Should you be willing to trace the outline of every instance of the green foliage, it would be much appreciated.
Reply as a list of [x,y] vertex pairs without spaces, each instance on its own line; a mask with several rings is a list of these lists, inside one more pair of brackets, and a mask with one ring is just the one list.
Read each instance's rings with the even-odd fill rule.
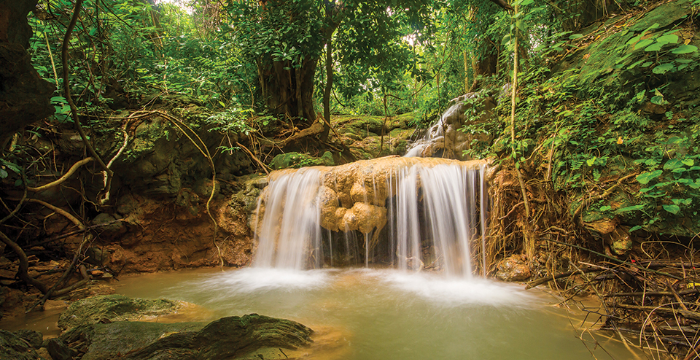
[[[153,98],[155,95],[176,94],[189,96],[213,108],[252,103],[254,88],[255,66],[241,61],[240,50],[222,33],[214,37],[201,36],[191,21],[191,16],[178,6],[163,3],[154,9],[148,2],[126,0],[88,1],[84,4],[75,34],[71,40],[71,89],[78,106],[89,111],[97,111],[113,104],[116,97],[124,107],[124,100],[132,103]],[[49,0],[45,6],[58,16],[44,20],[29,18],[35,32],[30,43],[33,60],[41,76],[59,84],[56,96],[51,100],[56,107],[55,120],[68,121],[68,108],[61,90],[62,78],[55,78],[54,74],[61,74],[61,43],[64,35],[60,23],[66,22],[72,13],[72,3],[62,0]]]

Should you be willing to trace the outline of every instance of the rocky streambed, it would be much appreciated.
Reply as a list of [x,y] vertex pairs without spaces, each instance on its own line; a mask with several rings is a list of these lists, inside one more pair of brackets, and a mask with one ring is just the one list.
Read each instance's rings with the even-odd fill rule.
[[308,347],[312,342],[310,336],[314,331],[299,323],[256,314],[223,317],[212,322],[176,322],[177,315],[190,310],[192,305],[180,301],[135,299],[119,295],[99,295],[72,303],[58,318],[58,325],[63,331],[59,336],[44,340],[41,333],[31,330],[6,331],[0,329],[0,359],[50,359],[57,360],[80,359],[194,359],[275,359],[288,358],[285,353],[294,354],[296,349]]

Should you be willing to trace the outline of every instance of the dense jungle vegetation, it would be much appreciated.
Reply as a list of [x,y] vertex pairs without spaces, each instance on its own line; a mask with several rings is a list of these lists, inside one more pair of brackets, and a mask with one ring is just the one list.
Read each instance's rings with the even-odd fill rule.
[[[146,109],[159,98],[192,100],[208,109],[210,130],[271,137],[319,125],[312,133],[323,143],[328,139],[331,117],[336,114],[391,116],[413,113],[409,126],[422,129],[434,122],[456,96],[476,90],[483,97],[500,94],[495,117],[463,128],[466,133],[491,135],[490,142],[475,139],[465,155],[475,158],[512,158],[518,166],[533,161],[534,154],[549,153],[541,160],[550,163],[547,174],[557,189],[586,194],[615,168],[635,173],[640,189],[622,208],[601,201],[597,209],[605,216],[619,215],[640,218],[631,228],[688,235],[688,231],[673,231],[679,226],[697,232],[700,228],[693,200],[698,196],[695,102],[671,98],[685,85],[673,82],[696,70],[697,47],[691,43],[693,21],[650,22],[645,30],[623,30],[624,43],[595,42],[618,29],[580,33],[582,27],[602,17],[636,16],[657,6],[658,2],[608,3],[525,0],[509,4],[487,1],[393,1],[389,2],[293,1],[246,2],[208,1],[155,2],[141,1],[42,1],[29,19],[34,31],[29,48],[38,73],[57,87],[51,100],[56,112],[46,121],[61,126],[78,116],[87,117],[88,126],[111,132],[103,117],[111,111]],[[7,153],[0,175],[21,185],[20,172],[28,164]],[[507,92],[514,79],[513,65],[517,60],[519,75],[513,115]],[[73,116],[63,85],[67,79],[77,110]],[[70,37],[65,34],[74,13],[77,21]],[[236,146],[221,146],[219,150],[242,151]],[[616,27],[640,28],[639,24],[610,25]],[[659,128],[659,119],[672,122]],[[582,50],[586,59],[574,58]],[[469,116],[479,116],[476,106]],[[678,219],[690,220],[676,226]]]
[[[85,259],[96,257],[92,241],[101,236],[94,227],[111,226],[129,217],[141,197],[169,204],[162,217],[182,219],[206,214],[214,233],[198,232],[200,238],[214,239],[205,261],[189,253],[181,266],[242,265],[249,259],[249,248],[237,247],[231,238],[250,236],[251,230],[230,230],[210,207],[218,202],[238,205],[231,213],[244,219],[261,191],[246,180],[274,169],[312,165],[332,165],[388,155],[402,155],[460,96],[468,104],[458,131],[468,138],[468,145],[454,154],[446,150],[439,155],[462,159],[490,159],[498,171],[492,182],[490,275],[496,273],[499,260],[522,253],[533,278],[560,277],[569,296],[591,292],[591,281],[603,292],[626,294],[635,300],[611,310],[637,318],[629,328],[637,331],[649,307],[671,301],[685,312],[682,335],[698,335],[694,254],[700,231],[700,83],[698,19],[700,0],[514,0],[393,0],[389,1],[293,0],[40,0],[27,19],[33,31],[26,49],[39,76],[56,88],[50,98],[53,113],[16,132],[0,135],[1,227],[5,256],[15,261],[18,279],[40,290],[43,303]],[[53,288],[26,272],[33,255],[37,260],[73,259]],[[179,267],[174,259],[148,268],[114,254],[133,245],[122,243],[109,260],[130,271],[152,271]],[[686,354],[698,350],[697,343],[654,333]],[[664,293],[651,304],[633,296],[647,291]],[[119,237],[127,230],[115,229],[110,236]],[[51,247],[71,235],[74,241]],[[585,267],[578,260],[600,261]],[[165,219],[149,222],[163,228]]]

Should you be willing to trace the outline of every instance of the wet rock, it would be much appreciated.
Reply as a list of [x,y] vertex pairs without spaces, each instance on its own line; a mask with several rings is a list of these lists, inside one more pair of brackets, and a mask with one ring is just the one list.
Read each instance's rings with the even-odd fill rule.
[[14,332],[14,334],[23,339],[34,348],[38,349],[42,346],[43,340],[43,335],[37,331],[22,329],[24,330],[19,330]]
[[119,295],[100,295],[77,301],[70,305],[68,309],[60,315],[58,322],[59,329],[69,329],[78,326],[98,323],[104,319],[115,321],[132,320],[144,317],[152,317],[170,314],[175,312],[182,306],[181,302],[162,299],[155,300],[139,299],[134,299]]
[[174,323],[118,322],[103,324],[84,325],[74,328],[59,337],[76,351],[83,354],[82,359],[89,360],[111,359],[121,356],[127,359],[158,359],[162,358],[177,359],[241,359],[252,358],[253,353],[262,348],[280,348],[293,349],[310,345],[312,330],[301,324],[292,321],[272,318],[255,314],[240,317],[236,316],[222,318],[210,323]]
[[[0,309],[2,317],[11,317],[20,315],[24,312],[24,308],[23,304],[25,295],[21,290],[7,287],[0,287],[0,294],[4,301],[0,302]],[[12,274],[14,277],[14,271]]]
[[4,330],[0,330],[0,359],[27,360],[38,360],[40,358],[36,351],[32,346],[32,345],[16,334],[12,332]]
[[53,360],[72,360],[74,355],[77,355],[77,352],[72,351],[60,338],[52,338],[47,341],[46,347],[48,352]]
[[498,270],[496,274],[497,278],[503,281],[523,281],[531,277],[531,272],[530,268],[526,262],[524,261],[522,257],[518,255],[515,255],[501,261],[497,266]]

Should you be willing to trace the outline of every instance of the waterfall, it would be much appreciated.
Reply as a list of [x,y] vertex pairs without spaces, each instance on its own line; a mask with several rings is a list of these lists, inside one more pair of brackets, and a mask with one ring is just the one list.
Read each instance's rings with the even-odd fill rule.
[[[258,245],[253,266],[296,269],[316,268],[334,264],[334,257],[344,250],[346,257],[355,256],[355,265],[386,264],[408,271],[417,271],[427,268],[436,268],[451,276],[470,278],[474,270],[472,247],[485,249],[487,232],[486,219],[488,197],[485,179],[486,163],[481,161],[466,162],[431,158],[401,158],[396,157],[363,161],[336,167],[317,167],[273,172],[268,186],[259,199],[257,235]],[[485,252],[481,251],[481,267],[485,269],[486,261]],[[345,246],[333,246],[334,239],[345,242]],[[349,254],[354,245],[359,249],[356,254]]]
[[409,157],[423,157],[426,150],[434,143],[441,141],[445,142],[446,120],[461,116],[464,110],[464,107],[461,102],[457,102],[452,105],[441,115],[440,119],[429,128],[423,137],[413,143],[404,156]]
[[293,173],[280,176],[277,180],[271,181],[266,190],[267,195],[265,214],[256,236],[259,240],[259,244],[255,258],[255,266],[264,267],[299,269],[306,267],[306,261],[304,255],[308,247],[319,248],[321,239],[321,228],[319,224],[319,209],[316,203],[317,194],[320,183],[319,171],[313,168],[306,168]]

